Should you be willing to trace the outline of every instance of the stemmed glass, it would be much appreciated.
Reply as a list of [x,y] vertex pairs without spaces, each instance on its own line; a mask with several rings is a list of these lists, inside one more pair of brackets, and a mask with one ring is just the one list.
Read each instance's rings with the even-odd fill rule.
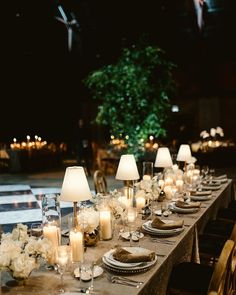
[[203,176],[203,180],[204,178],[206,180],[208,176],[209,172],[209,166],[207,165],[203,165],[201,171]]
[[132,226],[136,225],[135,224],[135,223],[137,216],[137,208],[133,207],[128,207],[127,212],[127,221],[129,229],[129,233],[130,247],[132,246]]
[[60,273],[60,286],[59,293],[63,293],[65,292],[64,285],[64,273],[65,271],[69,260],[68,247],[67,245],[62,245],[64,246],[59,246],[58,249],[57,266],[59,267],[57,268],[59,275]]
[[122,218],[118,218],[114,220],[114,233],[115,241],[118,243],[120,239],[121,234],[124,232],[124,220],[120,219]]

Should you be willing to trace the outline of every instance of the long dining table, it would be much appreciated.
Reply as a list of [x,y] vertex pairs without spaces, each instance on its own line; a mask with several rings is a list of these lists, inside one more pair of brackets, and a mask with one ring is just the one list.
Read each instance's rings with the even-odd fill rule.
[[[139,246],[154,251],[157,256],[157,261],[153,267],[144,272],[132,274],[131,278],[137,280],[145,282],[138,288],[117,284],[110,282],[107,277],[108,269],[103,265],[102,258],[105,253],[117,245],[117,240],[113,239],[106,241],[99,241],[96,246],[86,248],[85,257],[88,256],[104,269],[103,273],[94,280],[94,289],[93,294],[112,295],[128,294],[131,295],[165,295],[167,288],[169,277],[173,266],[183,261],[192,261],[199,262],[198,243],[198,234],[202,232],[207,222],[216,217],[219,208],[227,206],[231,200],[235,198],[233,188],[233,181],[229,178],[227,183],[222,184],[220,189],[212,192],[212,198],[206,201],[201,201],[201,206],[198,212],[189,214],[179,214],[173,213],[165,219],[178,220],[184,220],[184,230],[177,235],[168,237],[168,240],[172,243],[166,243],[164,238],[160,238],[156,239],[145,232],[143,237],[139,242]],[[1,281],[1,290],[2,294],[15,295],[32,294],[49,295],[58,294],[58,287],[60,283],[60,275],[54,270],[47,270],[43,264],[40,269],[33,271],[24,286],[13,286],[11,278],[7,272],[2,272]],[[79,280],[73,276],[73,274],[69,272],[65,274],[65,284],[66,294],[79,294]],[[122,247],[129,246],[129,241],[119,241]],[[67,215],[62,219],[62,228],[66,226]],[[64,237],[63,243],[69,243],[68,239]],[[140,225],[144,222],[140,217],[139,221]]]

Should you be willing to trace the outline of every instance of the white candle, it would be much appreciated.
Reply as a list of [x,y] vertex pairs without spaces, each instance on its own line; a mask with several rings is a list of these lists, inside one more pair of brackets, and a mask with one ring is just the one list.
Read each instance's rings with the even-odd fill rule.
[[59,232],[59,228],[57,226],[53,225],[45,225],[43,228],[43,236],[49,240],[50,240],[52,244],[53,254],[51,258],[50,258],[48,262],[53,264],[54,263],[55,263],[57,258],[57,254],[59,243],[59,238],[58,234]]
[[171,186],[165,186],[164,189],[165,194],[167,199],[171,199],[172,197],[172,190]]
[[173,185],[173,179],[169,177],[165,179],[165,186],[169,186]]
[[135,207],[129,207],[127,213],[127,218],[128,222],[134,222],[136,220],[137,212]]
[[200,174],[200,170],[198,169],[194,169],[193,172],[194,177],[195,176],[199,176]]
[[186,180],[190,185],[192,182],[192,178],[193,174],[192,170],[188,171],[187,172],[186,176]]
[[136,200],[136,206],[138,211],[140,211],[143,207],[144,209],[145,205],[146,199],[143,197],[137,197]]
[[143,180],[151,180],[151,176],[149,175],[143,175]]
[[183,182],[184,184],[183,180],[179,179],[180,180],[176,180],[176,186],[178,190],[179,193],[182,193],[183,191]]
[[58,249],[58,254],[57,261],[60,266],[64,266],[68,263],[69,257],[67,249],[68,246],[66,245],[61,245],[63,246],[59,246]]
[[106,240],[108,240],[112,238],[112,231],[111,216],[111,212],[108,210],[103,210],[101,211],[100,212],[100,235],[101,239]]
[[175,163],[172,167],[173,171],[177,171],[178,169],[178,165],[176,164]]
[[83,234],[81,231],[77,230],[71,230],[69,235],[71,248],[72,260],[74,262],[83,262],[84,251],[83,238]]

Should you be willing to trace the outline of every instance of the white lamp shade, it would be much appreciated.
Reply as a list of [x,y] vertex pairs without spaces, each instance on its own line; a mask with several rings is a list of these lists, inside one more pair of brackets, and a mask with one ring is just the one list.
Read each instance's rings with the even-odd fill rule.
[[155,167],[163,167],[161,168],[171,167],[173,164],[171,156],[168,148],[166,147],[161,147],[159,148],[158,148],[155,161]]
[[74,166],[70,167],[67,167],[66,169],[64,178],[61,191],[60,198],[61,201],[68,201],[75,202],[88,200],[92,198],[91,192],[88,183],[84,170],[84,168],[79,166]]
[[191,150],[189,145],[187,144],[181,144],[179,148],[176,160],[178,161],[182,161],[186,162],[190,160],[192,156],[191,154]]
[[140,178],[136,163],[135,158],[133,154],[124,154],[126,155],[122,155],[120,159],[117,171],[116,176],[115,178],[119,180],[137,180]]

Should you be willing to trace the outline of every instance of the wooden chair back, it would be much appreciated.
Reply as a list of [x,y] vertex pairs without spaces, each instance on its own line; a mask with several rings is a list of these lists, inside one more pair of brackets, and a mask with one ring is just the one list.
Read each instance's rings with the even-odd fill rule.
[[230,238],[230,240],[234,240],[232,241],[236,242],[236,224],[235,222]]
[[231,277],[231,269],[232,259],[234,251],[235,246],[235,242],[231,240],[227,240],[225,243],[215,267],[214,271],[212,275],[208,290],[208,294],[211,292],[216,292],[216,294],[221,295],[228,295],[229,293],[228,287],[229,277]]
[[108,192],[107,189],[107,183],[106,178],[104,174],[101,170],[96,170],[94,173],[93,177],[95,190],[96,193],[106,194]]

